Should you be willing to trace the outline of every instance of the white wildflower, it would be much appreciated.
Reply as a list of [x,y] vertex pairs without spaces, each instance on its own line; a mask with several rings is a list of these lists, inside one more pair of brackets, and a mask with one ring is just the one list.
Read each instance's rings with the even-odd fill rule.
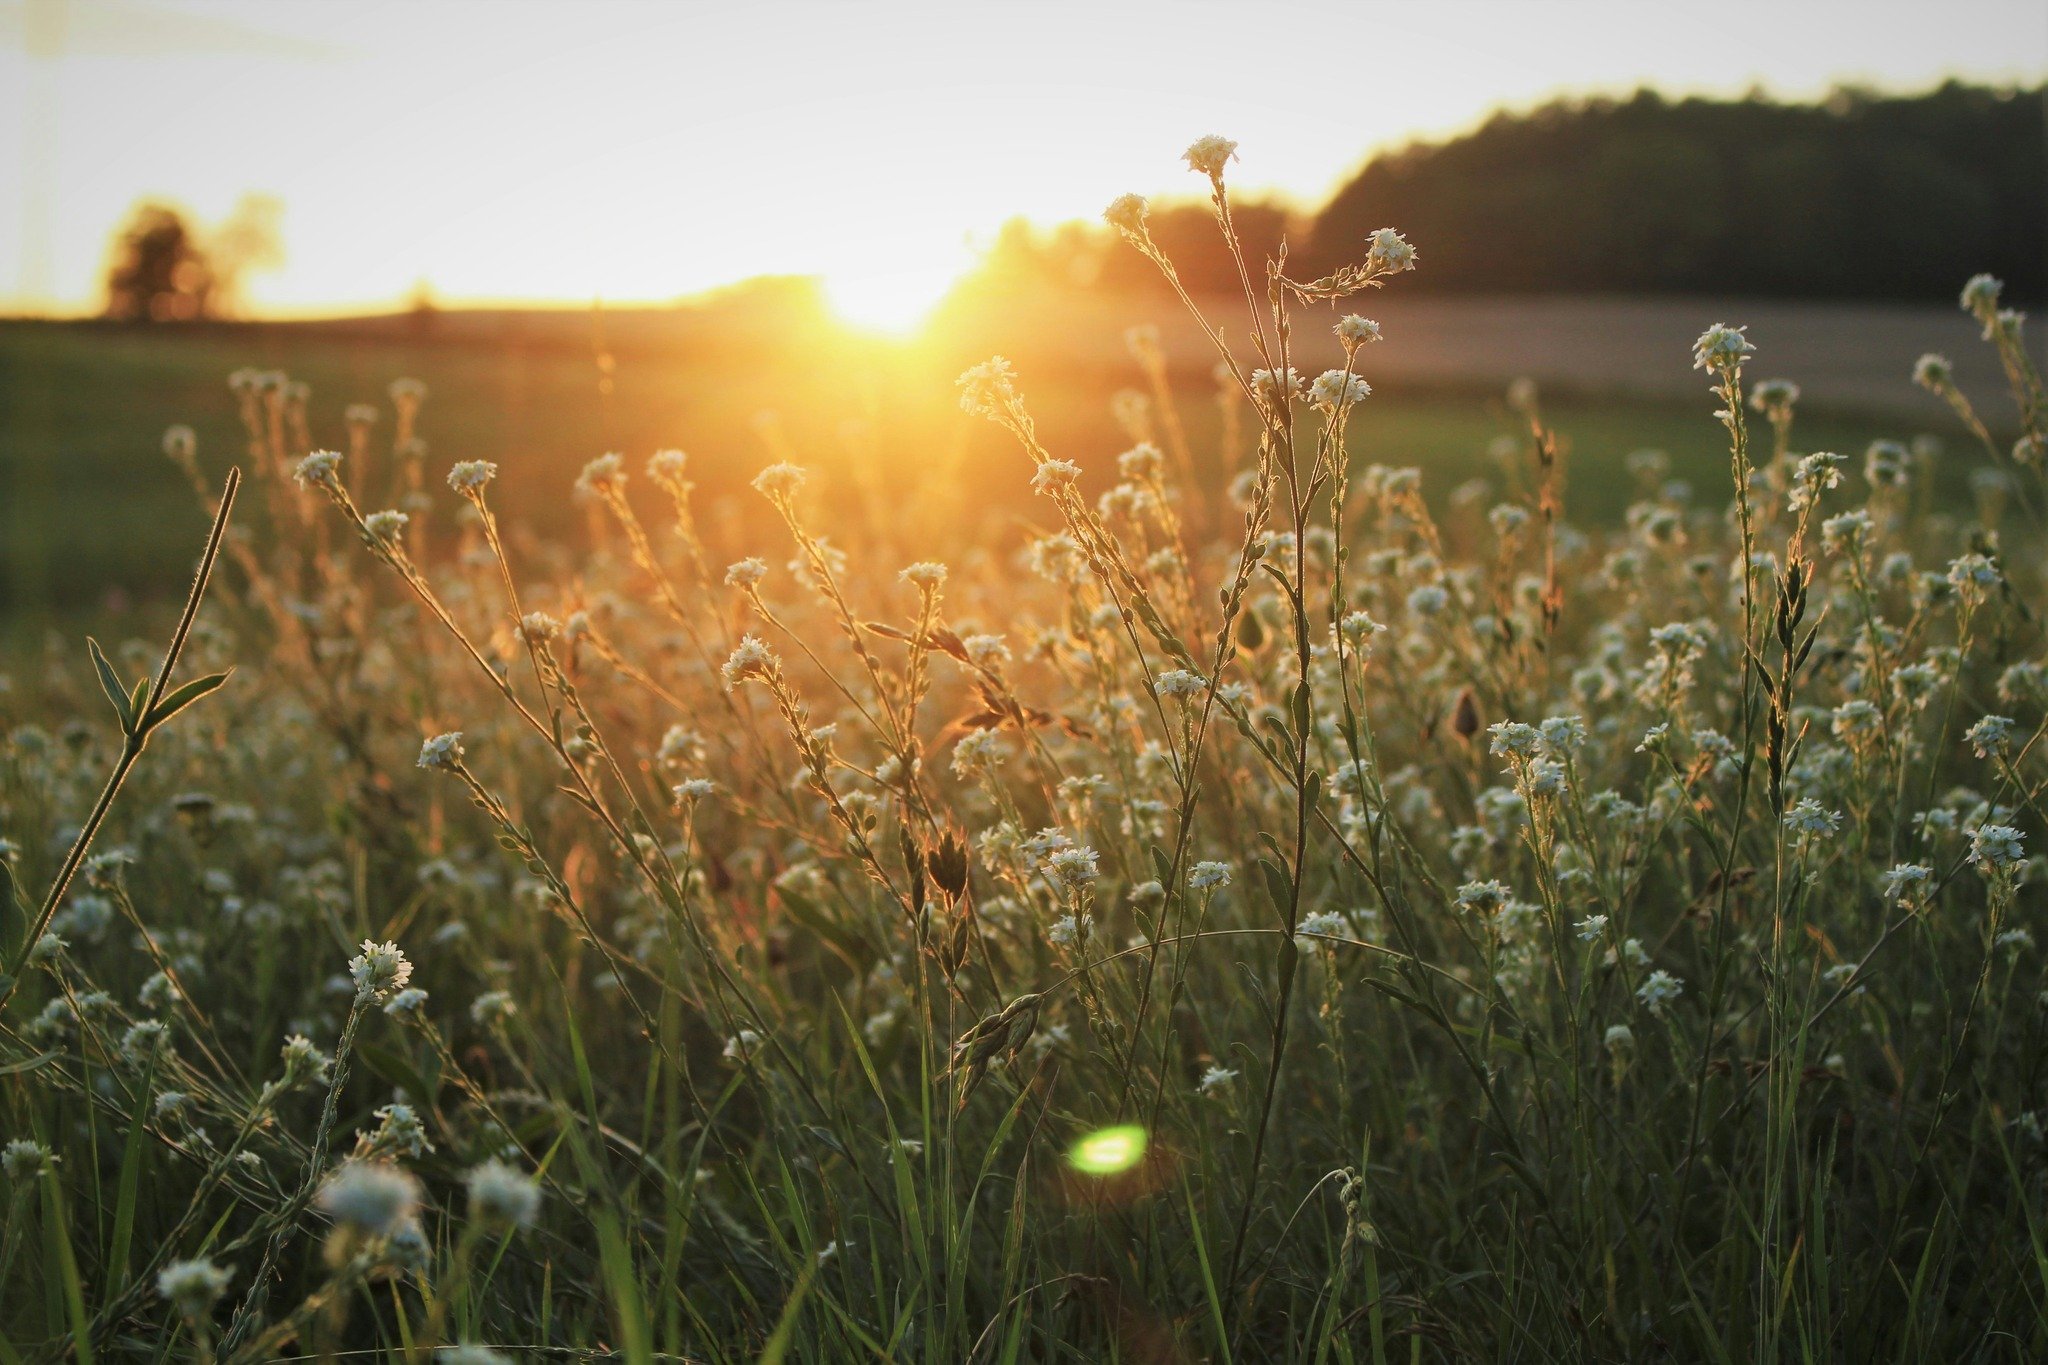
[[1220,181],[1226,164],[1236,157],[1237,142],[1215,135],[1200,138],[1189,146],[1183,154],[1183,158],[1192,170],[1207,176],[1213,181]]
[[622,492],[626,479],[623,457],[614,452],[602,455],[588,462],[583,468],[575,482],[576,491],[585,495],[614,495]]
[[1004,417],[1020,400],[1015,385],[1014,367],[1003,357],[999,355],[966,370],[957,381],[962,409],[971,415],[994,419]]
[[30,1139],[15,1139],[7,1142],[0,1152],[0,1173],[4,1173],[7,1179],[14,1182],[27,1182],[52,1169],[57,1159],[46,1144]]
[[1683,992],[1683,981],[1666,971],[1659,969],[1651,973],[1643,982],[1636,992],[1638,999],[1654,1014],[1660,1014]]
[[420,988],[408,987],[395,993],[383,1008],[386,1015],[395,1018],[416,1018],[421,1014],[428,1000],[428,992]]
[[1800,800],[1783,815],[1782,822],[1786,828],[1798,834],[1808,836],[1832,834],[1840,828],[1841,813],[1828,811],[1814,798],[1808,797]]
[[1511,889],[1499,880],[1489,880],[1484,882],[1470,882],[1459,887],[1455,896],[1456,903],[1461,909],[1481,915],[1490,915],[1498,911],[1508,903],[1512,895]]
[[491,1159],[473,1168],[465,1176],[471,1218],[489,1228],[508,1230],[530,1226],[538,1214],[542,1192],[534,1180],[501,1160]]
[[1341,318],[1332,330],[1349,350],[1360,345],[1381,341],[1382,331],[1379,322],[1354,314]]
[[1076,890],[1094,881],[1099,876],[1098,855],[1091,847],[1064,847],[1050,854],[1044,861],[1044,868],[1056,881],[1069,890]]
[[773,464],[763,469],[751,482],[752,487],[772,502],[783,503],[794,497],[808,479],[808,470],[787,461]]
[[406,513],[387,509],[368,514],[364,519],[364,529],[367,536],[378,545],[387,547],[396,546],[402,538],[404,530],[410,519]]
[[465,756],[461,732],[448,732],[430,738],[423,742],[416,765],[421,769],[452,771],[459,765]]
[[776,672],[779,666],[775,657],[763,641],[752,635],[746,635],[721,667],[721,673],[726,689],[731,690],[747,679],[767,677]]
[[203,1318],[226,1290],[231,1280],[229,1271],[204,1258],[171,1261],[159,1272],[156,1282],[159,1293],[187,1318]]
[[1031,482],[1032,491],[1046,495],[1059,488],[1070,488],[1078,479],[1081,473],[1080,467],[1072,462],[1060,459],[1045,459],[1038,464]]
[[1333,368],[1321,374],[1310,384],[1309,397],[1312,404],[1327,412],[1366,399],[1372,392],[1370,385],[1362,377]]
[[412,974],[413,966],[394,942],[379,943],[366,939],[361,943],[361,953],[350,961],[349,968],[358,1001],[379,1002],[404,989]]
[[301,486],[340,490],[338,469],[343,457],[338,451],[315,451],[302,458],[294,468],[293,477]]
[[1013,657],[1001,634],[968,634],[961,643],[970,663],[981,668],[991,669]]
[[379,1161],[351,1160],[342,1164],[326,1179],[315,1198],[315,1204],[337,1222],[363,1234],[375,1237],[390,1236],[411,1221],[418,1207],[420,1192],[416,1179],[395,1164]]
[[2016,827],[2003,824],[1983,824],[1972,831],[1970,861],[1982,870],[1991,871],[2015,868],[2024,860],[2023,837]]
[[1694,345],[1695,367],[1726,376],[1737,373],[1746,359],[1757,350],[1743,335],[1746,329],[1717,323],[1701,334]]
[[1367,256],[1367,265],[1378,271],[1392,273],[1411,271],[1417,267],[1417,251],[1396,229],[1382,227],[1376,230],[1370,235]]
[[1146,222],[1149,210],[1148,201],[1141,195],[1126,193],[1114,198],[1103,212],[1104,219],[1129,239],[1142,242],[1149,236]]
[[451,468],[447,477],[448,484],[452,490],[466,497],[474,498],[480,495],[485,486],[497,475],[498,467],[495,463],[481,460],[469,460],[456,463]]
[[992,771],[1006,761],[1009,756],[1008,746],[1004,744],[997,732],[990,730],[975,730],[964,736],[955,744],[951,761],[952,772],[964,780]]
[[1999,715],[1986,715],[1973,724],[1965,734],[1965,739],[1971,746],[1976,756],[1980,759],[2005,756],[2010,750],[2015,723],[2009,718]]
[[1926,865],[1901,863],[1882,874],[1880,879],[1886,899],[1902,902],[1913,901],[1924,895],[1932,880],[1932,869]]

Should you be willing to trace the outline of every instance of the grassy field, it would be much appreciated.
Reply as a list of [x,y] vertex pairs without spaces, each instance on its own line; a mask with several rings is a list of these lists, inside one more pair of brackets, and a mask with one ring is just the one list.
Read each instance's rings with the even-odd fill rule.
[[[0,322],[0,613],[17,643],[45,622],[116,610],[125,602],[164,603],[199,514],[185,480],[160,456],[163,431],[175,421],[196,429],[203,465],[217,473],[244,454],[245,440],[226,376],[245,367],[282,370],[310,385],[314,442],[345,447],[347,406],[376,404],[389,436],[391,380],[418,377],[431,393],[421,422],[431,464],[481,457],[533,477],[507,487],[507,519],[552,536],[574,524],[573,508],[541,491],[597,454],[615,448],[635,458],[672,446],[696,453],[696,477],[711,506],[729,506],[759,465],[784,452],[827,466],[860,457],[889,479],[914,478],[937,466],[985,475],[1017,506],[1027,505],[1003,479],[1016,459],[944,399],[951,376],[979,356],[957,340],[913,347],[863,340],[818,321],[798,322],[818,343],[792,349],[754,333],[675,336],[613,322],[605,342],[586,315],[446,319],[426,332],[402,325],[254,324],[182,329]],[[1612,522],[1627,502],[1620,460],[1641,447],[1668,451],[1675,475],[1704,485],[1725,473],[1710,401],[1565,390],[1547,402],[1571,459],[1578,513],[1594,525]],[[1441,357],[1435,375],[1384,384],[1355,430],[1362,457],[1426,466],[1438,496],[1490,468],[1486,448],[1512,426],[1496,391],[1461,376]],[[1105,414],[1114,391],[1142,383],[1136,364],[1116,345],[1104,364],[1076,365],[1039,320],[1007,348],[1041,390],[1041,420],[1053,447],[1097,468],[1120,447]],[[1936,405],[1925,422],[1850,410],[1803,412],[1802,439],[1815,447],[1860,452],[1871,440],[1932,430],[1953,441],[1961,432]],[[1207,365],[1181,365],[1182,418],[1199,448],[1212,449],[1217,435],[1213,404],[1202,399]],[[1094,323],[1145,316],[1133,304]],[[773,413],[780,434],[764,438],[759,416]],[[865,429],[849,441],[849,415]]]
[[[10,657],[0,728],[0,1360],[802,1363],[1387,1365],[1391,1362],[2029,1362],[2048,1358],[2048,634],[2048,398],[1991,283],[1966,297],[2012,390],[1970,396],[2029,435],[1904,446],[1896,422],[1806,410],[1771,375],[1768,334],[1702,333],[1694,402],[1357,384],[1381,346],[1364,320],[1296,315],[1303,377],[1238,344],[1224,378],[1032,334],[963,375],[946,347],[884,349],[798,318],[654,344],[636,318],[527,320],[125,332],[85,326],[5,327]],[[1386,233],[1346,287],[1402,283],[1408,245]],[[425,382],[419,448],[395,448],[397,375]],[[311,385],[304,432],[282,383],[225,384],[253,364]],[[174,610],[217,498],[212,574]],[[160,452],[170,422],[195,430],[186,471]],[[351,445],[350,403],[379,406],[370,436]],[[1220,181],[1227,147],[1190,150]]]

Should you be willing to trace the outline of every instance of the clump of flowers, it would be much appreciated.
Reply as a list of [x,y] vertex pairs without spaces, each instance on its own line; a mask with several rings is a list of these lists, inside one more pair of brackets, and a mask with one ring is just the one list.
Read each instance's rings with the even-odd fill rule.
[[1226,164],[1235,158],[1238,145],[1235,141],[1211,134],[1198,139],[1188,147],[1182,157],[1190,168],[1220,184]]
[[1699,336],[1694,347],[1695,368],[1704,369],[1721,376],[1736,375],[1746,360],[1757,351],[1745,336],[1746,328],[1715,324]]
[[322,1184],[314,1201],[318,1208],[337,1223],[366,1238],[390,1238],[412,1222],[420,1203],[419,1183],[399,1166],[385,1161],[353,1160],[343,1163]]
[[452,771],[459,767],[465,756],[461,732],[448,732],[431,737],[422,743],[416,765],[422,769],[438,771]]
[[412,964],[395,943],[363,940],[361,953],[349,962],[349,971],[356,988],[357,999],[367,1002],[383,1002],[406,987],[413,970]]
[[159,1293],[174,1306],[183,1317],[194,1320],[205,1317],[233,1280],[229,1271],[204,1258],[172,1261],[158,1273],[156,1282]]
[[519,1229],[531,1225],[540,1210],[541,1190],[533,1180],[504,1162],[494,1159],[485,1162],[469,1171],[465,1178],[471,1217],[486,1227],[497,1229]]
[[452,466],[447,477],[449,487],[462,496],[473,499],[481,496],[482,491],[497,475],[498,467],[495,463],[478,460],[460,461]]

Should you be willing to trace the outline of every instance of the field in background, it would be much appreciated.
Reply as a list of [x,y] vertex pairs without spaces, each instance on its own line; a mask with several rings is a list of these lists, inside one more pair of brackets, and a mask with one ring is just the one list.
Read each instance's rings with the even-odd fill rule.
[[[187,489],[158,451],[165,426],[180,421],[197,429],[203,466],[217,472],[241,456],[242,435],[226,375],[243,366],[280,369],[311,384],[314,442],[342,446],[346,406],[373,402],[386,412],[373,444],[388,437],[388,382],[409,375],[430,386],[423,422],[430,474],[461,458],[489,458],[522,475],[505,483],[510,519],[558,534],[579,514],[563,493],[576,468],[597,452],[689,451],[715,541],[743,544],[745,534],[720,535],[721,521],[758,515],[751,498],[725,503],[783,442],[808,464],[873,461],[885,481],[913,483],[942,469],[966,470],[986,498],[1030,506],[1017,456],[951,404],[952,379],[964,366],[999,350],[1015,360],[1052,448],[1104,476],[1115,451],[1114,426],[1103,419],[1113,393],[1142,381],[1119,339],[1130,323],[1157,320],[1196,450],[1213,449],[1216,425],[1204,344],[1194,327],[1150,302],[1083,294],[1002,301],[946,316],[926,341],[896,344],[850,334],[799,298],[614,313],[473,312],[328,323],[228,324],[172,329],[38,323],[0,323],[0,638],[169,594],[201,524]],[[1630,449],[1665,448],[1679,477],[1716,481],[1726,473],[1720,431],[1687,347],[1707,321],[1748,321],[1762,350],[1755,373],[1795,377],[1807,388],[1797,443],[1858,453],[1873,438],[1959,434],[1938,402],[1912,386],[1906,372],[1922,349],[1948,350],[1965,385],[1985,392],[1994,380],[1969,321],[1953,310],[1598,299],[1369,299],[1389,334],[1363,368],[1379,389],[1355,429],[1362,458],[1424,466],[1433,498],[1486,468],[1485,446],[1504,429],[1497,393],[1518,374],[1561,385],[1546,404],[1572,446],[1575,516],[1595,525],[1613,519],[1627,499],[1612,473]],[[1296,325],[1306,370],[1336,359],[1312,314]]]

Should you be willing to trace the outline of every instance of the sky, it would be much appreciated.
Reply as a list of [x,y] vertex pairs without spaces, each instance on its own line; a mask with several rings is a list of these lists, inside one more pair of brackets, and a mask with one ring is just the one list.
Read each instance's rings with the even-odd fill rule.
[[853,320],[900,325],[938,297],[1007,219],[1092,217],[1116,193],[1187,194],[1201,188],[1177,157],[1193,137],[1218,132],[1242,144],[1233,184],[1317,203],[1374,149],[1467,128],[1495,107],[1649,85],[1674,93],[1817,95],[1839,81],[1918,90],[1947,76],[2030,83],[2048,76],[2048,5],[2038,0],[1770,0],[1408,0],[1404,4],[1181,0],[883,3],[866,0],[0,0],[0,311],[93,309],[109,234],[138,198],[162,198],[213,224],[253,192],[282,201],[283,264],[248,281],[252,310],[295,316],[391,308],[424,283],[441,302],[667,300],[758,274],[815,274]]

